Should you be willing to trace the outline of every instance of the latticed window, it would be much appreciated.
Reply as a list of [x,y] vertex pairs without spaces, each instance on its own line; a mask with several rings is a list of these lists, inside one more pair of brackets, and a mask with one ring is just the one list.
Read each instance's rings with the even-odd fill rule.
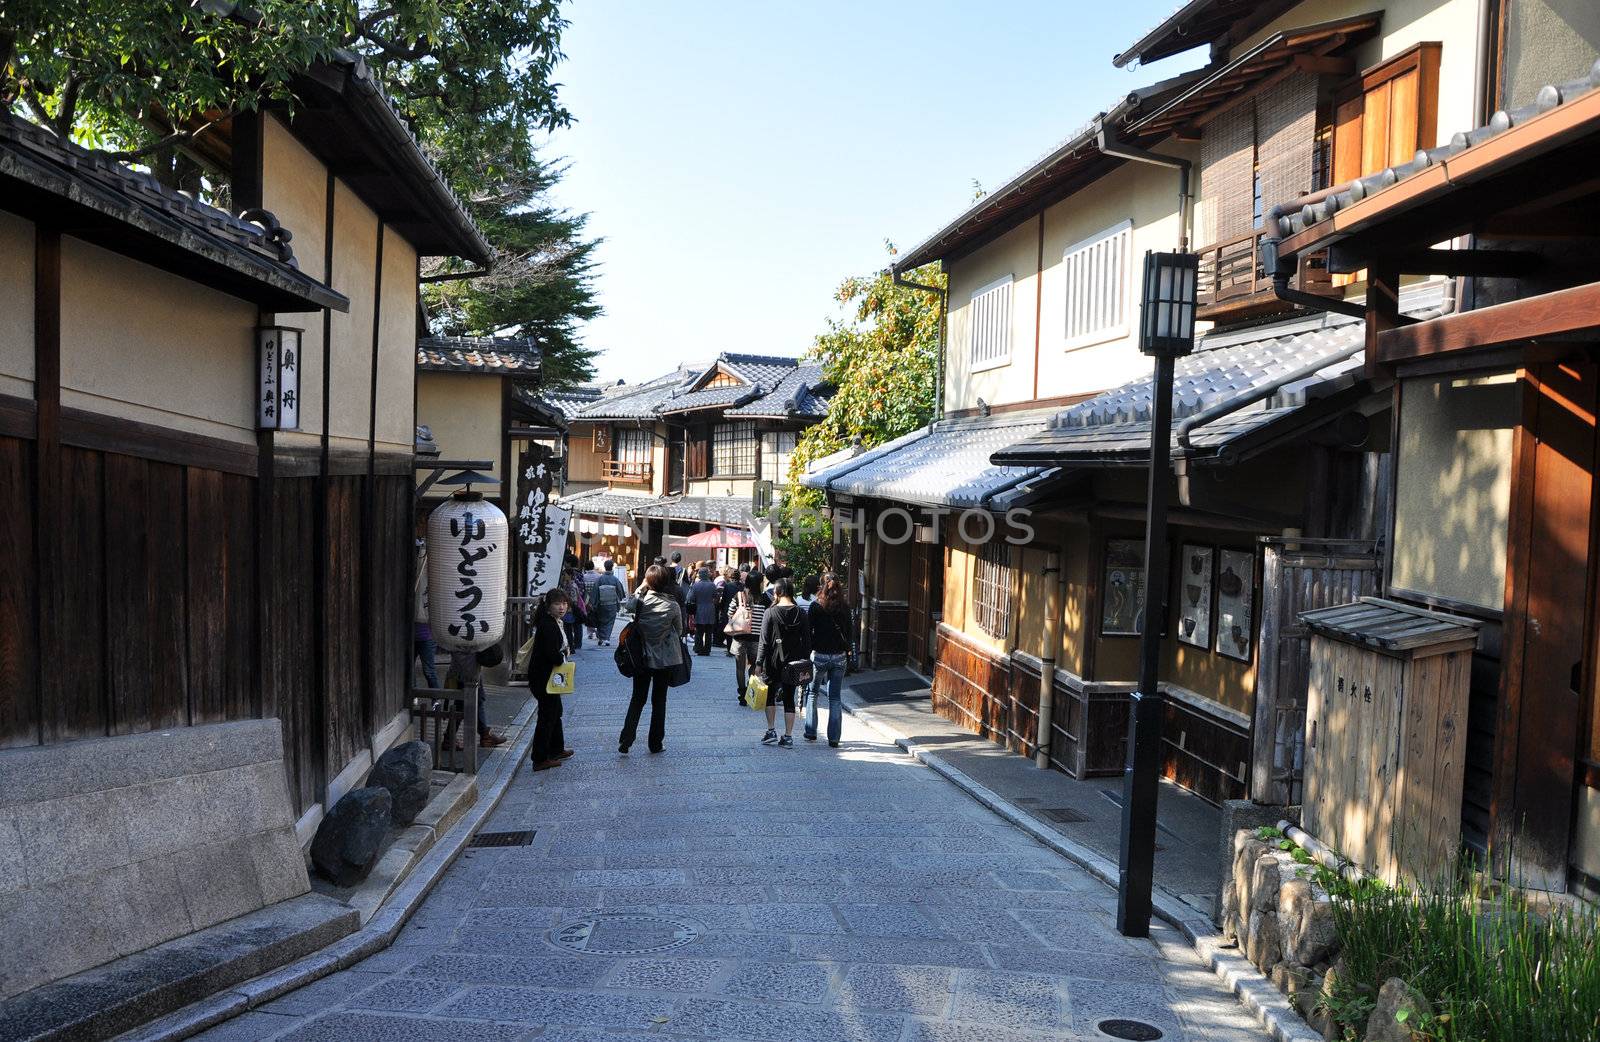
[[757,472],[757,462],[760,449],[760,442],[754,420],[715,424],[712,433],[712,461],[711,474],[716,477],[755,476]]
[[1011,611],[1011,583],[1010,544],[996,539],[983,544],[979,548],[975,563],[972,588],[973,618],[983,632],[1000,640],[1008,637]]
[[969,309],[971,367],[975,370],[1009,364],[1011,351],[1012,276],[1007,276],[972,293]]
[[1128,265],[1131,248],[1132,222],[1126,220],[1064,250],[1062,267],[1065,281],[1065,347],[1070,349],[1124,336],[1127,332]]
[[788,478],[791,457],[797,443],[797,433],[793,431],[778,431],[767,433],[763,439],[761,470],[761,477],[777,484],[784,484]]

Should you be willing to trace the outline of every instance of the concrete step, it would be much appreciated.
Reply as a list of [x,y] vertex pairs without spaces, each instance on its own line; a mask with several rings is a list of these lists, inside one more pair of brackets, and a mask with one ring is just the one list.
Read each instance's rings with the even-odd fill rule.
[[354,932],[360,925],[357,911],[319,894],[309,894],[276,904],[19,995],[0,1003],[0,1042],[101,1042],[215,993],[304,957]]

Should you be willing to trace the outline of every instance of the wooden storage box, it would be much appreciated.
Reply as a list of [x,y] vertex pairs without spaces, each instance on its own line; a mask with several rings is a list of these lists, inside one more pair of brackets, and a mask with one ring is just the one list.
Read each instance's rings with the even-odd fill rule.
[[1389,882],[1440,880],[1453,871],[1459,849],[1471,656],[1477,640],[1477,622],[1369,596],[1351,604],[1305,612],[1299,617],[1312,631],[1303,817],[1307,832]]

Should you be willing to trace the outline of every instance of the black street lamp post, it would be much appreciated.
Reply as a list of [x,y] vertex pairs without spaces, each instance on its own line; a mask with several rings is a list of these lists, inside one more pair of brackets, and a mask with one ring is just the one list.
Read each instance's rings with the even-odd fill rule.
[[1118,899],[1118,930],[1127,937],[1147,937],[1151,915],[1163,700],[1159,687],[1159,670],[1168,575],[1167,525],[1172,397],[1175,360],[1193,350],[1198,257],[1185,253],[1147,253],[1144,269],[1140,351],[1155,358],[1151,408],[1151,445],[1145,545],[1145,603],[1141,626],[1140,670],[1137,690],[1132,694],[1122,814]]

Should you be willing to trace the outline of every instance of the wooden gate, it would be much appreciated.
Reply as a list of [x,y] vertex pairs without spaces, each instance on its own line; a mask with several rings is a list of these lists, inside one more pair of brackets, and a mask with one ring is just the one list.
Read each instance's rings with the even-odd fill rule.
[[1307,692],[1310,674],[1310,632],[1297,618],[1302,611],[1348,603],[1379,591],[1379,558],[1373,540],[1262,538],[1263,553],[1261,642],[1254,715],[1249,796],[1259,804],[1294,805],[1302,801]]

